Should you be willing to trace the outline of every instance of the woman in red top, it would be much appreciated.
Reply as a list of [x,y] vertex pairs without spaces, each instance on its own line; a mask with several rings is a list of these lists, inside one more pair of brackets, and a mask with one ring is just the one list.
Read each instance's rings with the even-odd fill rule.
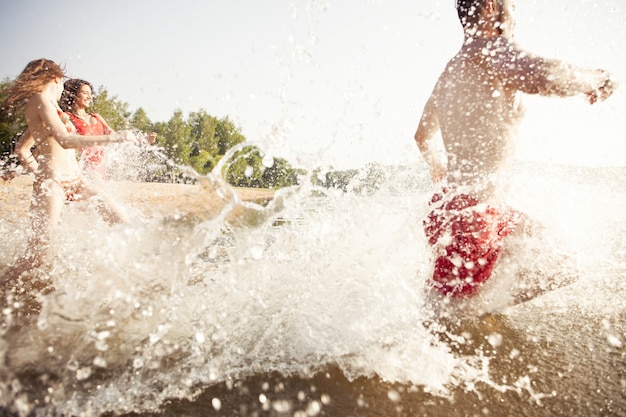
[[[80,79],[70,79],[64,83],[64,89],[60,101],[60,106],[64,112],[68,114],[78,133],[82,135],[89,136],[110,134],[114,132],[99,114],[87,112],[93,101],[93,87],[91,83]],[[83,167],[86,171],[96,173],[103,179],[106,173],[106,158],[103,146],[94,146],[81,149],[81,159]]]

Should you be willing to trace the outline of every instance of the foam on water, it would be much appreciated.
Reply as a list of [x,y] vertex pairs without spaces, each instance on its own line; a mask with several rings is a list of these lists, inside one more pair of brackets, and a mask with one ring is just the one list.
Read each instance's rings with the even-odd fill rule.
[[[451,386],[473,387],[473,381],[489,382],[489,358],[481,355],[460,355],[438,339],[427,325],[433,316],[421,292],[430,270],[430,253],[420,226],[432,188],[421,169],[390,169],[387,183],[370,195],[319,189],[307,184],[279,192],[267,208],[239,201],[221,179],[213,175],[200,179],[204,193],[181,196],[180,210],[170,217],[146,218],[135,212],[127,225],[110,228],[92,214],[68,205],[59,234],[56,257],[46,272],[53,280],[57,291],[44,297],[42,311],[34,324],[11,323],[8,309],[0,349],[5,361],[1,367],[0,402],[26,416],[38,397],[43,414],[97,415],[106,412],[144,411],[154,409],[170,398],[193,398],[206,386],[251,375],[276,372],[306,376],[329,365],[337,365],[347,377],[377,376],[384,380],[422,387],[425,391],[445,396]],[[557,253],[546,249],[555,241],[578,262],[583,275],[576,283],[509,311],[520,323],[530,323],[548,309],[567,312],[574,306],[590,315],[624,310],[623,264],[625,231],[620,210],[626,201],[624,184],[607,170],[575,170],[523,166],[514,174],[510,202],[546,226],[542,239],[527,239],[517,261],[541,267],[548,276],[559,273],[562,266],[548,255],[532,261],[528,253]],[[2,264],[6,264],[25,247],[26,222],[4,217],[2,221]],[[490,382],[495,389],[521,388]],[[217,207],[221,209],[201,216],[206,207]],[[597,180],[601,174],[611,181]],[[243,216],[253,221],[236,221]]]

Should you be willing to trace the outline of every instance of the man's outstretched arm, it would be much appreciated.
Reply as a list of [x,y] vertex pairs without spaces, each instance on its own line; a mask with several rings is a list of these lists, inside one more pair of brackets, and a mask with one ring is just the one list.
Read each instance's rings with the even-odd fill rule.
[[530,94],[565,96],[571,96],[584,93],[591,104],[607,99],[613,92],[618,85],[611,78],[609,73],[603,70],[578,67],[555,59],[545,58],[532,54],[521,49],[511,42],[504,50],[500,50],[496,57],[492,60],[493,68],[504,81],[508,85],[517,90]]

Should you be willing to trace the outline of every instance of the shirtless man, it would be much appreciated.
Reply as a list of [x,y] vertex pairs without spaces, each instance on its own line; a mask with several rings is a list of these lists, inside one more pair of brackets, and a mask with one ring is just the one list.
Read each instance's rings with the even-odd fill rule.
[[421,153],[429,165],[433,182],[442,182],[442,190],[433,197],[430,214],[425,222],[425,230],[430,243],[435,249],[435,269],[431,285],[449,298],[473,295],[489,277],[500,252],[503,238],[514,230],[521,218],[520,214],[500,202],[503,172],[514,153],[516,129],[523,115],[520,93],[560,96],[585,95],[591,104],[607,99],[616,87],[606,71],[580,68],[555,60],[537,56],[520,48],[513,40],[513,0],[457,0],[457,12],[464,31],[464,41],[459,51],[448,63],[438,80],[426,104],[415,135],[415,140]]
[[[23,107],[28,129],[15,147],[21,164],[35,174],[31,204],[32,236],[27,254],[20,258],[0,280],[0,284],[15,279],[27,270],[41,266],[53,232],[59,221],[66,201],[93,197],[99,195],[99,190],[81,177],[81,170],[76,157],[76,149],[88,146],[104,145],[129,140],[134,141],[135,137],[130,132],[124,131],[107,135],[85,136],[77,134],[67,115],[61,111],[57,103],[63,90],[64,73],[60,66],[49,60],[41,59],[30,62],[8,90],[8,95],[2,106],[4,112],[11,114]],[[123,220],[117,211],[102,201],[98,209],[108,223],[117,223]],[[36,150],[36,157],[30,152],[33,145]]]

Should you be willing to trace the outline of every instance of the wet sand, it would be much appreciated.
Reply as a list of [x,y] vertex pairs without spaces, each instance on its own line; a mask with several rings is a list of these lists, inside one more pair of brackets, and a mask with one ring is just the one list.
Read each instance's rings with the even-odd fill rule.
[[[603,339],[597,337],[598,322],[586,319],[581,323],[577,316],[559,317],[541,329],[521,328],[505,315],[496,315],[459,324],[458,332],[471,333],[472,341],[464,345],[449,342],[451,349],[460,355],[475,355],[479,353],[489,359],[489,380],[465,385],[462,380],[457,386],[451,386],[448,398],[425,392],[422,387],[386,382],[375,376],[348,379],[339,367],[333,364],[310,375],[257,374],[204,388],[201,394],[193,400],[174,399],[153,412],[124,414],[126,417],[223,416],[363,416],[371,417],[412,416],[446,417],[459,416],[548,416],[553,417],[626,416],[626,359],[621,348],[608,346]],[[503,343],[496,347],[489,344],[486,337],[494,332],[503,335]],[[624,316],[611,318],[617,323],[623,323]]]

